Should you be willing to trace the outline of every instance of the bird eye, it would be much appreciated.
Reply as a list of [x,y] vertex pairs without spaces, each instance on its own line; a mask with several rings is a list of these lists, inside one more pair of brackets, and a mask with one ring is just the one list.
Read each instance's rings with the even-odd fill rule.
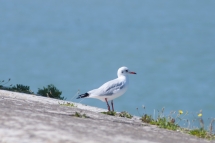
[[128,72],[128,70],[124,70],[127,72]]

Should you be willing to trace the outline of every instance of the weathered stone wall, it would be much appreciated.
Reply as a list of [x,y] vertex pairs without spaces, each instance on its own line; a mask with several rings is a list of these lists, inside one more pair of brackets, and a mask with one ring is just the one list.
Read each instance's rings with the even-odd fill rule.
[[[158,128],[158,127],[142,123],[137,116],[131,119],[106,115],[99,113],[107,110],[75,103],[76,107],[71,107],[63,106],[58,103],[66,102],[64,101],[39,96],[0,90],[0,143],[85,143],[144,143],[205,143],[210,141],[201,139],[182,133]],[[73,116],[77,112],[85,114],[90,118],[80,118]]]

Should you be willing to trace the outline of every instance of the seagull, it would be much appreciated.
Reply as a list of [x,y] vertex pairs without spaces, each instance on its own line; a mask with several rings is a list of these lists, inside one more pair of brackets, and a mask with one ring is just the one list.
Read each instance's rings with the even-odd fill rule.
[[110,107],[108,101],[110,101],[111,99],[112,111],[114,111],[113,100],[114,99],[124,94],[126,91],[128,87],[129,82],[129,78],[128,75],[131,74],[136,74],[135,72],[131,72],[127,67],[123,66],[124,67],[119,68],[117,73],[118,77],[118,78],[111,80],[105,83],[98,88],[96,89],[91,90],[85,93],[78,96],[77,99],[84,98],[95,98],[107,103],[108,111],[110,111]]

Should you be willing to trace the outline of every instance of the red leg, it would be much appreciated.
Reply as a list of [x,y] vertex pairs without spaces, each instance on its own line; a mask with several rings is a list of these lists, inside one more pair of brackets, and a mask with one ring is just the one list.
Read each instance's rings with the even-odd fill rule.
[[113,111],[114,111],[113,100],[111,100],[112,110]]
[[106,104],[107,102],[108,110],[109,111],[110,111],[110,107],[108,102],[107,99],[108,98],[105,98]]

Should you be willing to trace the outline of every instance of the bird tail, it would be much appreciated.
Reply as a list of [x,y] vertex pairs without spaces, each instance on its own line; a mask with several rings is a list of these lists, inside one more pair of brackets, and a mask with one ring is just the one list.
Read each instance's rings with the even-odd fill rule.
[[90,94],[87,93],[79,95],[76,99],[84,98],[90,96],[88,95]]

